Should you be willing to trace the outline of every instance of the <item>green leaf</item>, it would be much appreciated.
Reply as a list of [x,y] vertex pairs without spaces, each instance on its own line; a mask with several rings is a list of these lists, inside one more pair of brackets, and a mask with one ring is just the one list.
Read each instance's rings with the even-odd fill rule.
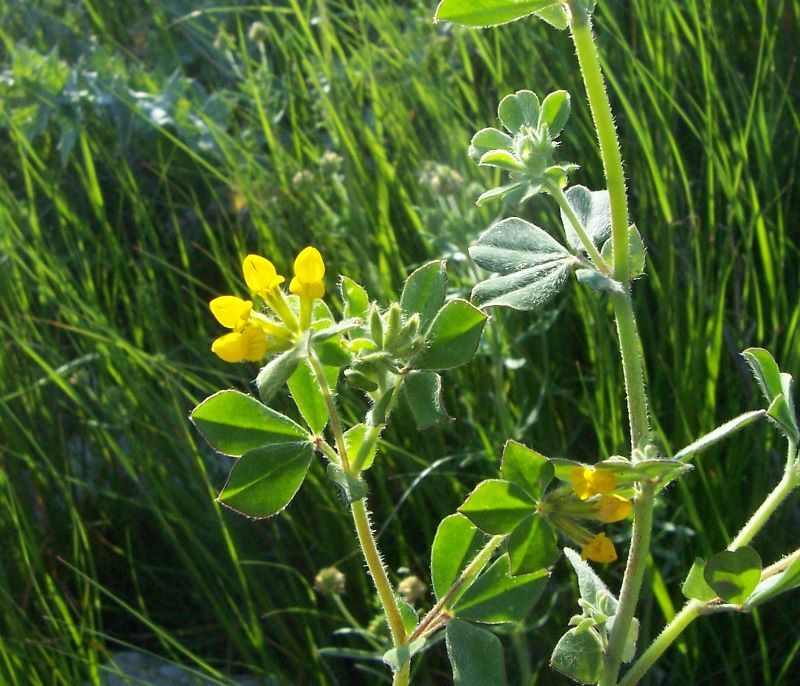
[[279,512],[288,505],[302,483],[309,468],[313,455],[313,450],[309,442],[271,445],[247,452],[236,461],[230,473],[228,480],[218,498],[222,504],[247,516],[255,518],[269,517]]
[[514,482],[526,491],[534,500],[539,500],[552,479],[554,475],[554,469],[548,458],[516,441],[508,440],[504,447],[501,468],[501,475],[504,480]]
[[419,622],[419,617],[415,608],[408,601],[401,597],[396,597],[395,601],[407,635],[411,635],[416,628]]
[[490,632],[454,617],[447,624],[445,631],[448,655],[452,668],[454,686],[503,686],[507,685],[502,645],[499,639]]
[[519,524],[535,510],[536,502],[521,488],[512,482],[500,480],[485,480],[476,487],[461,506],[458,511],[466,516],[484,532],[494,535],[510,534]]
[[327,475],[340,489],[345,500],[348,504],[365,497],[368,492],[368,488],[364,480],[351,474],[335,463],[332,462],[327,465],[326,471]]
[[441,308],[431,324],[426,336],[426,348],[411,360],[411,366],[417,369],[428,370],[441,370],[461,366],[470,360],[476,351],[487,316],[468,302],[457,298],[447,303]]
[[755,589],[746,601],[745,606],[749,609],[757,606],[773,598],[778,595],[800,587],[800,557],[798,557],[784,570],[759,582]]
[[[336,370],[349,365],[352,361],[353,357],[351,353],[343,348],[340,339],[329,340],[314,344],[314,350],[322,364],[327,367]],[[334,371],[333,383],[330,377],[328,380],[331,387],[335,386],[335,379],[339,371]]]
[[618,602],[608,588],[586,561],[582,560],[580,554],[571,548],[564,548],[565,555],[576,573],[578,581],[580,596],[590,606],[601,610],[608,615],[612,615],[616,613]]
[[466,566],[475,556],[485,541],[485,535],[466,517],[460,514],[453,514],[443,519],[437,529],[432,546],[431,555],[431,578],[435,596],[439,599],[447,592]]
[[573,259],[565,248],[542,229],[518,217],[511,217],[498,222],[485,231],[469,249],[470,254],[478,265],[489,271],[507,275],[562,259]]
[[407,317],[418,312],[420,316],[420,330],[424,333],[444,303],[447,287],[447,280],[446,263],[440,260],[428,263],[412,272],[405,282],[401,296],[400,305],[403,312]]
[[351,318],[355,317],[365,319],[369,308],[369,297],[365,289],[353,280],[346,276],[342,276],[340,282],[340,290],[344,308],[344,318]]
[[505,133],[495,128],[490,127],[479,130],[471,139],[469,150],[469,156],[478,161],[487,151],[494,150],[511,149],[513,141],[512,137]]
[[[609,195],[607,190],[591,191],[583,185],[570,187],[565,193],[566,199],[595,245],[599,246],[611,235],[611,215]],[[566,232],[567,240],[571,248],[576,251],[585,249],[565,212],[561,209],[561,220]]]
[[705,560],[699,557],[694,560],[686,579],[681,586],[682,594],[688,599],[697,600],[704,603],[716,598],[718,594],[706,581],[704,576]]
[[524,171],[527,167],[511,153],[505,150],[493,150],[485,153],[478,162],[479,166],[494,166],[511,172],[518,171]]
[[321,434],[328,422],[328,409],[322,392],[308,361],[303,361],[288,380],[288,387],[298,409],[313,434],[317,435]]
[[561,637],[552,654],[550,664],[552,668],[580,684],[594,684],[598,682],[602,666],[603,656],[603,645],[597,632],[592,628],[588,628],[582,631],[574,627]]
[[457,617],[483,623],[496,624],[521,621],[537,602],[550,576],[546,570],[540,569],[532,573],[510,577],[508,556],[502,555],[485,571],[476,580],[455,604],[452,610]]
[[530,516],[514,529],[507,541],[507,545],[511,568],[510,573],[514,576],[528,574],[550,567],[558,558],[560,553],[555,532],[544,518],[534,514]]
[[756,588],[760,580],[762,567],[760,558],[757,552],[751,547],[744,547],[733,551],[723,551],[711,557],[705,565],[704,574],[704,579],[724,601],[737,605],[742,605]]
[[489,278],[475,286],[471,296],[474,302],[482,307],[505,306],[518,310],[533,311],[541,308],[551,301],[561,290],[566,282],[570,267],[569,261],[560,260],[544,264],[505,276]]
[[[628,232],[630,270],[631,278],[637,278],[643,274],[646,261],[646,250],[640,233],[635,225],[629,225]],[[613,241],[610,237],[603,245],[601,250],[601,254],[606,263],[613,268]]]
[[535,12],[535,15],[555,28],[559,30],[565,30],[569,25],[569,16],[563,4],[557,4]]
[[522,184],[516,182],[511,184],[506,185],[490,189],[481,194],[476,201],[476,205],[480,206],[487,201],[498,198],[502,198],[515,191],[522,188]]
[[405,376],[402,388],[415,420],[418,429],[422,430],[443,422],[451,420],[443,405],[441,397],[441,377],[434,372],[422,371],[412,371]]
[[730,435],[731,434],[761,418],[766,414],[762,409],[745,413],[725,423],[679,451],[674,457],[675,460],[684,461]]
[[781,379],[779,367],[770,353],[766,349],[752,347],[745,350],[742,353],[750,367],[766,399],[768,404],[772,403],[777,395],[782,394],[784,389]]
[[539,128],[546,123],[548,127],[548,133],[551,139],[557,137],[567,123],[570,113],[570,97],[569,93],[563,90],[558,90],[547,95],[541,105],[539,116]]
[[256,384],[262,401],[266,403],[276,394],[294,372],[301,360],[305,357],[306,344],[291,349],[277,356],[261,369],[256,379]]
[[481,28],[503,24],[522,18],[534,12],[554,4],[553,0],[442,0],[438,6],[435,15],[435,21],[451,21],[468,27]]
[[796,427],[796,419],[783,393],[779,393],[773,400],[767,410],[767,415],[787,437],[796,441],[798,436],[798,431]]
[[[537,96],[531,90],[520,90],[513,94],[509,94],[502,99],[498,107],[498,116],[504,127],[512,133],[516,134],[523,124],[533,128],[538,126],[540,104]],[[510,137],[508,146],[493,146],[497,148],[510,147]]]
[[[626,663],[631,661],[635,655],[636,645],[638,638],[640,626],[638,619],[634,617],[631,621],[625,641],[624,647],[621,656],[622,661]],[[616,616],[611,616],[607,622],[607,630],[610,635],[613,628]]]
[[377,441],[380,435],[378,431],[373,437],[368,437],[368,427],[363,423],[359,423],[347,430],[343,435],[347,454],[350,460],[351,464],[360,464],[362,470],[367,470],[373,463],[377,450]]
[[[428,639],[423,637],[417,639],[409,644],[405,644],[387,651],[383,656],[383,661],[392,668],[393,672],[397,672],[405,663],[426,646]],[[367,653],[362,657],[372,657],[373,653]]]
[[240,456],[249,451],[270,444],[295,443],[305,441],[307,437],[305,430],[289,418],[267,407],[254,398],[235,390],[223,390],[211,396],[199,404],[192,412],[191,419],[214,449],[226,455]]
[[472,293],[473,300],[485,306],[504,305],[523,310],[537,309],[554,297],[563,286],[574,258],[569,252],[542,229],[519,218],[508,218],[490,227],[470,248],[470,254],[479,266],[502,275],[477,284]]

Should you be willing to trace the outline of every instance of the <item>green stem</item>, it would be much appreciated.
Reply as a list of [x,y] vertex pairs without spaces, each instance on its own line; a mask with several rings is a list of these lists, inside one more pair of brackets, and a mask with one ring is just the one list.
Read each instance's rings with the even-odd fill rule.
[[641,442],[650,435],[648,411],[648,401],[644,381],[643,356],[631,298],[629,292],[623,293],[611,293],[610,297],[614,310],[622,361],[628,413],[632,457],[636,459]]
[[406,634],[401,615],[395,601],[395,597],[373,535],[364,499],[351,502],[351,510],[359,542],[370,573],[387,618],[394,646],[401,646],[406,640]]
[[[352,502],[350,506],[360,547],[380,600],[388,622],[394,646],[397,647],[406,642],[406,631],[395,598],[393,590],[381,558],[371,527],[364,498]],[[320,361],[312,350],[308,358],[325,400],[338,452],[343,468],[350,471],[350,466],[347,456],[341,422]],[[407,686],[409,682],[410,668],[410,660],[394,674],[393,682],[394,686]]]
[[623,284],[629,283],[630,277],[628,233],[628,213],[624,171],[616,130],[595,44],[593,39],[590,14],[578,3],[571,1],[571,32],[579,62],[599,143],[609,195],[611,210],[614,277]]
[[776,487],[766,498],[728,547],[732,551],[749,544],[780,505],[798,485],[798,478],[795,472],[795,459],[796,447],[790,442],[787,461],[783,477]]
[[575,232],[594,263],[600,271],[607,275],[611,273],[611,270],[592,241],[582,223],[570,205],[562,189],[554,183],[547,184],[548,191],[568,218]]
[[331,424],[331,429],[334,435],[337,451],[341,462],[342,468],[349,472],[350,470],[350,465],[347,454],[342,428],[337,409],[329,388],[322,365],[315,353],[312,350],[308,357],[325,402]]
[[[650,434],[647,397],[644,382],[642,353],[630,293],[630,260],[628,236],[628,211],[624,172],[617,134],[592,31],[590,15],[579,1],[570,0],[570,27],[598,139],[609,196],[611,212],[614,276],[623,286],[625,292],[609,295],[614,307],[624,375],[629,419],[632,458],[636,460],[637,448]],[[635,503],[632,539],[616,617],[604,657],[600,686],[612,686],[616,684],[626,640],[637,605],[649,553],[655,497],[653,485],[643,484]]]
[[704,606],[701,602],[692,599],[684,607],[671,621],[649,647],[637,660],[620,682],[619,686],[632,686],[638,682],[655,662],[689,625],[696,618],[700,615]]
[[496,548],[505,540],[505,536],[499,535],[492,537],[476,555],[470,563],[462,572],[453,584],[421,621],[411,636],[411,641],[434,631],[442,625],[439,621],[447,612],[449,607],[456,603],[461,596],[465,593],[478,575],[486,566],[490,560]]
[[[632,686],[637,683],[666,650],[680,635],[696,617],[717,609],[692,599],[684,607],[669,623],[651,645],[637,660],[621,681],[619,686]],[[798,486],[798,478],[795,472],[796,446],[790,441],[784,476],[728,547],[732,551],[747,545],[764,526],[778,507]]]
[[652,527],[655,486],[646,483],[642,488],[634,504],[632,539],[619,598],[619,603],[605,653],[603,669],[599,686],[612,686],[616,684],[629,631],[637,605],[648,558]]

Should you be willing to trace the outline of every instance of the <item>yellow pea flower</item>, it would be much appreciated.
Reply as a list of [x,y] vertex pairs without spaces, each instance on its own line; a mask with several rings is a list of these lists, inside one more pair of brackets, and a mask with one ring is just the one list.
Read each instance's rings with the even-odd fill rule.
[[631,502],[617,495],[602,495],[597,505],[596,517],[600,520],[606,523],[610,523],[620,521],[626,518],[632,510],[632,506]]
[[590,560],[601,563],[607,563],[615,561],[618,557],[614,546],[611,540],[607,538],[605,533],[601,532],[596,535],[587,543],[582,548],[580,557],[584,560]]
[[235,363],[246,361],[260,361],[267,353],[267,338],[263,330],[258,325],[248,325],[239,332],[228,333],[216,339],[212,344],[211,351],[226,362]]
[[618,481],[615,475],[609,471],[598,470],[588,467],[575,466],[570,470],[570,477],[575,493],[581,500],[585,500],[594,495],[604,495],[610,493],[616,486]]
[[272,262],[265,258],[254,254],[248,254],[243,261],[243,272],[245,280],[250,290],[264,297],[268,295],[285,281],[285,277],[278,275],[276,269]]
[[252,300],[243,300],[235,296],[221,296],[212,300],[209,304],[212,313],[220,324],[233,331],[218,338],[212,344],[212,351],[225,361],[233,363],[241,362],[245,360],[254,361],[261,360],[267,353],[267,338],[264,329],[252,319]]
[[316,248],[308,246],[299,253],[294,263],[295,276],[291,280],[289,288],[292,293],[308,299],[323,298],[325,291],[323,280],[325,272],[325,266],[321,255]]

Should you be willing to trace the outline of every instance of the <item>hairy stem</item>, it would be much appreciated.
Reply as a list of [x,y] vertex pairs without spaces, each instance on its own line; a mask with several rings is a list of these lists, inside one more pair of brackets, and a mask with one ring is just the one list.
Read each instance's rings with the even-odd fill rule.
[[[590,15],[581,2],[570,0],[570,27],[598,139],[611,206],[612,239],[614,276],[623,286],[625,292],[611,295],[617,326],[625,383],[629,420],[632,457],[636,459],[637,449],[650,435],[647,398],[644,382],[642,351],[630,295],[630,256],[628,238],[628,213],[624,171],[617,134],[592,31]],[[655,497],[655,487],[644,483],[635,502],[632,538],[616,616],[604,657],[600,686],[615,686],[627,637],[637,606],[649,552]]]
[[[638,682],[650,668],[689,625],[697,617],[709,611],[708,606],[696,600],[690,600],[684,607],[669,623],[643,654],[638,659],[620,682],[620,686],[632,686]],[[778,507],[800,484],[795,469],[797,457],[797,447],[790,440],[784,476],[728,547],[732,551],[747,545],[761,530]],[[761,578],[766,578],[763,572]]]
[[448,608],[454,604],[469,587],[478,575],[486,566],[490,560],[495,550],[504,540],[506,536],[498,535],[492,537],[476,555],[470,563],[462,572],[453,584],[421,621],[411,636],[410,641],[431,633],[441,626],[440,620],[446,613]]
[[315,353],[312,351],[308,357],[325,402],[328,413],[337,450],[342,466],[346,471],[350,471],[350,466],[343,434],[341,423],[337,409],[329,388],[322,365]]
[[587,11],[576,2],[570,2],[571,16],[571,33],[577,54],[599,143],[610,200],[612,227],[612,240],[615,278],[626,285],[630,279],[628,232],[628,211],[624,172],[621,154],[612,112],[605,86],[598,55],[592,34],[591,19]]
[[548,191],[568,218],[575,232],[594,263],[603,274],[610,274],[611,270],[592,241],[582,223],[570,205],[562,189],[553,183],[547,185]]

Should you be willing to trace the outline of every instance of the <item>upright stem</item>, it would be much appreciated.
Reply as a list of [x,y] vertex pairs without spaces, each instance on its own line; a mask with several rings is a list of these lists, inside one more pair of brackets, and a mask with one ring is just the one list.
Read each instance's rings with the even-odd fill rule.
[[[630,293],[630,258],[628,236],[628,211],[623,164],[612,113],[592,32],[590,16],[580,0],[569,0],[571,14],[570,27],[599,143],[609,195],[611,214],[614,276],[623,286],[625,292],[611,295],[617,326],[625,383],[630,429],[631,450],[634,460],[640,443],[650,435],[647,398],[644,382],[642,353]],[[630,626],[636,610],[649,551],[655,498],[655,487],[643,483],[634,506],[634,520],[632,538],[616,616],[604,657],[599,686],[615,686]]]
[[571,1],[571,31],[588,97],[591,112],[598,138],[611,205],[612,239],[615,279],[626,285],[630,278],[628,232],[628,213],[624,171],[616,130],[592,33],[590,14],[577,2]]
[[[395,596],[374,537],[368,515],[365,499],[352,501],[350,507],[360,546],[388,622],[394,646],[399,646],[406,642],[406,633],[402,618],[395,600]],[[351,471],[350,464],[347,457],[341,422],[319,359],[313,353],[308,357],[325,400],[339,456],[344,469]],[[407,686],[409,682],[410,668],[410,661],[406,661],[402,668],[394,673],[393,686]]]

